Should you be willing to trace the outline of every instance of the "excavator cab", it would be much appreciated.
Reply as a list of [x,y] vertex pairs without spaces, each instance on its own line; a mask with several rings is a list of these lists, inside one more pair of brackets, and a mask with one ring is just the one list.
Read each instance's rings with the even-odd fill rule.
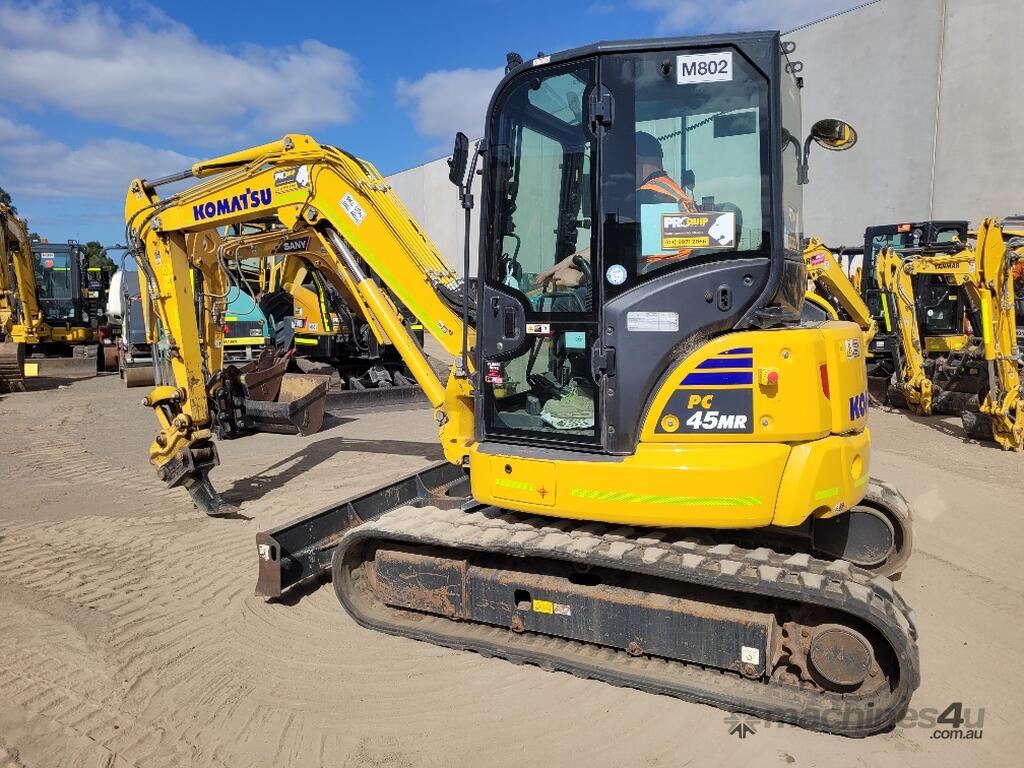
[[802,301],[804,269],[800,251],[801,169],[799,83],[775,35],[694,38],[678,45],[600,44],[530,61],[508,74],[492,99],[486,123],[478,359],[484,385],[478,405],[479,438],[565,446],[590,451],[629,453],[635,448],[649,394],[674,357],[680,341],[745,326],[797,320]]
[[86,308],[86,281],[83,273],[84,257],[77,243],[39,243],[32,244],[38,302],[45,322],[52,326],[75,326],[88,325],[89,317]]

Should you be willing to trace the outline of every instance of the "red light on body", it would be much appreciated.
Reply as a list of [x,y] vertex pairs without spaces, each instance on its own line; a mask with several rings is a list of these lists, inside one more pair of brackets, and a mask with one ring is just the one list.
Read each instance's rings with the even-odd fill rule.
[[826,399],[830,399],[830,389],[827,364],[820,364],[820,374],[822,391]]

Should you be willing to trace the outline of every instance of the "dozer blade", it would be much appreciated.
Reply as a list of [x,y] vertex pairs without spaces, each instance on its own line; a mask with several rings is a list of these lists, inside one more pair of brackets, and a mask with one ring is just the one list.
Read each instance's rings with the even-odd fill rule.
[[112,344],[107,344],[102,347],[102,370],[106,372],[116,372],[118,369],[118,349],[116,345]]
[[149,366],[127,367],[124,372],[124,377],[127,388],[134,388],[155,385],[155,381],[154,366]]
[[95,377],[98,373],[96,356],[88,357],[73,356],[73,357],[28,358],[25,362],[25,374],[27,378],[56,379],[83,379]]
[[259,573],[256,594],[266,598],[275,598],[302,581],[322,575],[330,570],[334,548],[345,532],[366,521],[378,517],[386,512],[406,505],[440,507],[458,506],[469,500],[468,476],[462,468],[445,461],[440,461],[397,482],[387,484],[258,534]]
[[2,342],[0,346],[0,394],[10,392],[22,392],[26,391],[24,376],[24,345],[13,342]]
[[332,392],[328,395],[326,405],[329,410],[373,409],[406,404],[424,404],[428,403],[425,395],[420,387],[415,384],[397,386],[361,389],[349,389],[338,392]]
[[285,374],[277,379],[277,401],[258,399],[245,399],[246,415],[251,427],[257,431],[276,433],[310,435],[319,431],[322,425],[325,410],[327,390],[331,377],[309,374]]

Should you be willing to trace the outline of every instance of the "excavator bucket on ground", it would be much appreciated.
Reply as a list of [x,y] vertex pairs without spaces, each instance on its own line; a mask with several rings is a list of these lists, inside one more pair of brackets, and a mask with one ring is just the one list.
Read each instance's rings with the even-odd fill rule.
[[310,435],[319,431],[322,425],[330,376],[323,375],[286,373],[293,351],[281,354],[269,349],[263,352],[258,359],[239,370],[240,378],[245,390],[245,413],[250,426],[254,431],[277,433]]

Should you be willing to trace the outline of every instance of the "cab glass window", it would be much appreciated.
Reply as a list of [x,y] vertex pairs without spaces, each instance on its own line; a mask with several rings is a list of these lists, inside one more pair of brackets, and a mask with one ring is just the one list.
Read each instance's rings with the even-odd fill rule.
[[668,270],[679,269],[695,262],[768,253],[770,208],[768,137],[768,81],[736,50],[724,49],[706,52],[652,52],[608,57],[602,67],[602,82],[614,100],[614,122],[604,141],[602,179],[605,271],[613,293]]

